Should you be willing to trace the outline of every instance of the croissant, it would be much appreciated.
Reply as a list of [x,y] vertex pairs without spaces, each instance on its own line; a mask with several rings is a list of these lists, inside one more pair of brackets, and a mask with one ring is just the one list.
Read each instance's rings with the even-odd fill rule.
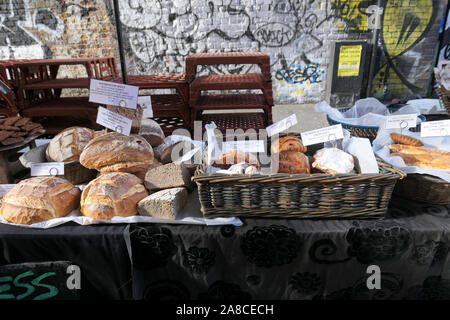
[[308,150],[307,149],[303,144],[301,140],[295,136],[288,136],[286,137],[280,138],[274,141],[271,146],[271,154],[274,154],[279,153],[285,151],[294,151],[304,153]]
[[300,152],[294,151],[284,151],[272,155],[271,168],[271,173],[278,173],[301,174],[310,174],[310,165],[308,157],[304,154]]

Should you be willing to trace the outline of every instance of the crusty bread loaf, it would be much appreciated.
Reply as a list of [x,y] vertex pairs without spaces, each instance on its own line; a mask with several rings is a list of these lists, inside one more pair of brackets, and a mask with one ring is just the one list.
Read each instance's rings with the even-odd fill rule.
[[89,142],[81,154],[80,159],[80,163],[84,166],[90,169],[95,169],[101,172],[126,172],[133,173],[145,170],[152,165],[154,157],[152,148],[146,140],[137,135],[126,136],[115,132],[111,132],[106,134],[98,136]]
[[271,168],[271,173],[278,173],[301,174],[310,174],[310,165],[308,157],[303,153],[295,151],[283,151],[272,155]]
[[423,142],[418,139],[415,138],[407,135],[396,133],[391,133],[390,136],[392,140],[396,143],[407,145],[415,146],[419,147],[424,145]]
[[96,219],[110,219],[116,216],[120,216],[125,217],[137,214],[137,205],[140,200],[149,195],[141,180],[133,174],[120,172],[114,172],[112,173],[104,173],[89,183],[85,188],[81,196],[81,211],[85,216]]
[[12,223],[23,224],[32,224],[64,216],[79,206],[81,190],[66,180],[58,177],[46,177],[34,177],[29,179],[23,180],[16,185],[3,197],[0,212],[5,220]]
[[294,151],[304,153],[308,150],[307,149],[303,144],[301,140],[295,136],[286,136],[288,137],[283,137],[276,140],[272,143],[271,148],[271,154],[279,153],[285,151]]
[[80,155],[89,141],[93,139],[95,134],[94,130],[88,128],[80,127],[72,127],[64,130],[58,134],[52,139],[47,148],[46,153],[46,157],[48,161],[65,162],[75,161],[79,160]]

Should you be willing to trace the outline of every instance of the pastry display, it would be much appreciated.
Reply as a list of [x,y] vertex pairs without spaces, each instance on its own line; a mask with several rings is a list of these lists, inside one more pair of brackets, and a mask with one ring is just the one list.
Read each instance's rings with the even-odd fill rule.
[[87,168],[97,170],[101,172],[126,172],[133,173],[146,170],[152,165],[154,158],[152,147],[145,139],[137,135],[126,136],[115,132],[111,132],[97,137],[90,141],[86,146],[80,156],[80,163]]
[[92,129],[80,127],[72,127],[62,131],[53,138],[49,144],[46,150],[46,157],[48,161],[62,162],[66,162],[75,161],[79,160],[81,152],[82,152],[90,140],[94,138],[95,133]]
[[32,224],[41,222],[55,218],[63,217],[79,206],[81,190],[66,180],[58,177],[35,177],[23,180],[17,184],[3,197],[0,212],[3,218],[8,222],[19,224]]
[[137,214],[137,205],[139,201],[148,196],[148,193],[143,184],[141,179],[130,173],[118,172],[112,173],[105,173],[90,182],[83,191],[81,197],[81,210],[82,214],[88,217],[96,219],[111,219],[115,216],[120,216],[125,217]]
[[271,146],[271,154],[274,154],[279,153],[285,151],[294,151],[303,153],[307,152],[307,149],[303,144],[301,140],[295,136],[288,136],[286,137],[280,138],[274,141]]
[[313,158],[312,168],[320,172],[331,174],[337,174],[354,173],[354,161],[353,157],[349,154],[339,149],[335,148],[326,148],[318,150],[314,155]]
[[230,168],[233,164],[237,164],[243,162],[245,162],[256,167],[259,171],[260,167],[259,161],[256,156],[250,153],[247,153],[234,149],[222,154],[221,156],[216,159],[212,161],[211,165],[218,168],[225,169]]
[[415,138],[410,136],[397,133],[391,133],[390,136],[394,143],[408,145],[415,146],[419,147],[424,145],[423,142],[418,139]]
[[407,166],[416,166],[424,169],[439,170],[450,170],[450,152],[442,150],[429,148],[419,147],[408,145],[397,144],[393,144],[388,146],[391,152],[391,156],[398,156],[402,158]]
[[23,118],[19,116],[4,118],[0,119],[0,146],[5,146],[14,144],[22,142],[27,138],[41,133],[43,129],[42,125],[37,123],[33,123],[30,118]]

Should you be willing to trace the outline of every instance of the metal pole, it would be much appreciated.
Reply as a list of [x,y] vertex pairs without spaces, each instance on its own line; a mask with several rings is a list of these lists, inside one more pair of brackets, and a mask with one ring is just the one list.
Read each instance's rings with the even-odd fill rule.
[[122,76],[123,83],[126,84],[128,83],[126,66],[123,47],[122,33],[121,26],[119,10],[118,0],[113,0],[114,11],[116,27],[118,44],[119,50],[120,59]]
[[[370,64],[369,69],[368,82],[366,94],[366,97],[370,97],[371,95],[372,88],[373,84],[373,78],[375,75],[375,66],[377,57],[377,53],[380,29],[378,28],[377,28],[373,30],[372,41],[372,51]],[[381,2],[382,1],[378,0],[377,3],[378,8],[380,8]],[[383,18],[378,16],[377,19],[380,19]]]

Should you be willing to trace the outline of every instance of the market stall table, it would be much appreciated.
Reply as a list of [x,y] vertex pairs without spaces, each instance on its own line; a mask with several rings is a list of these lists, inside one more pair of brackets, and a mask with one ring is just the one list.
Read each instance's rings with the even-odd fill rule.
[[[49,229],[33,229],[0,224],[0,265],[47,261],[70,261],[80,267],[83,279],[80,294],[81,299],[90,298],[170,300],[191,299],[378,299],[450,299],[450,213],[450,205],[426,205],[394,198],[387,218],[383,220],[321,220],[245,219],[243,227],[163,224],[62,225]],[[367,286],[367,267],[377,265],[381,272],[381,290],[369,290]]]

